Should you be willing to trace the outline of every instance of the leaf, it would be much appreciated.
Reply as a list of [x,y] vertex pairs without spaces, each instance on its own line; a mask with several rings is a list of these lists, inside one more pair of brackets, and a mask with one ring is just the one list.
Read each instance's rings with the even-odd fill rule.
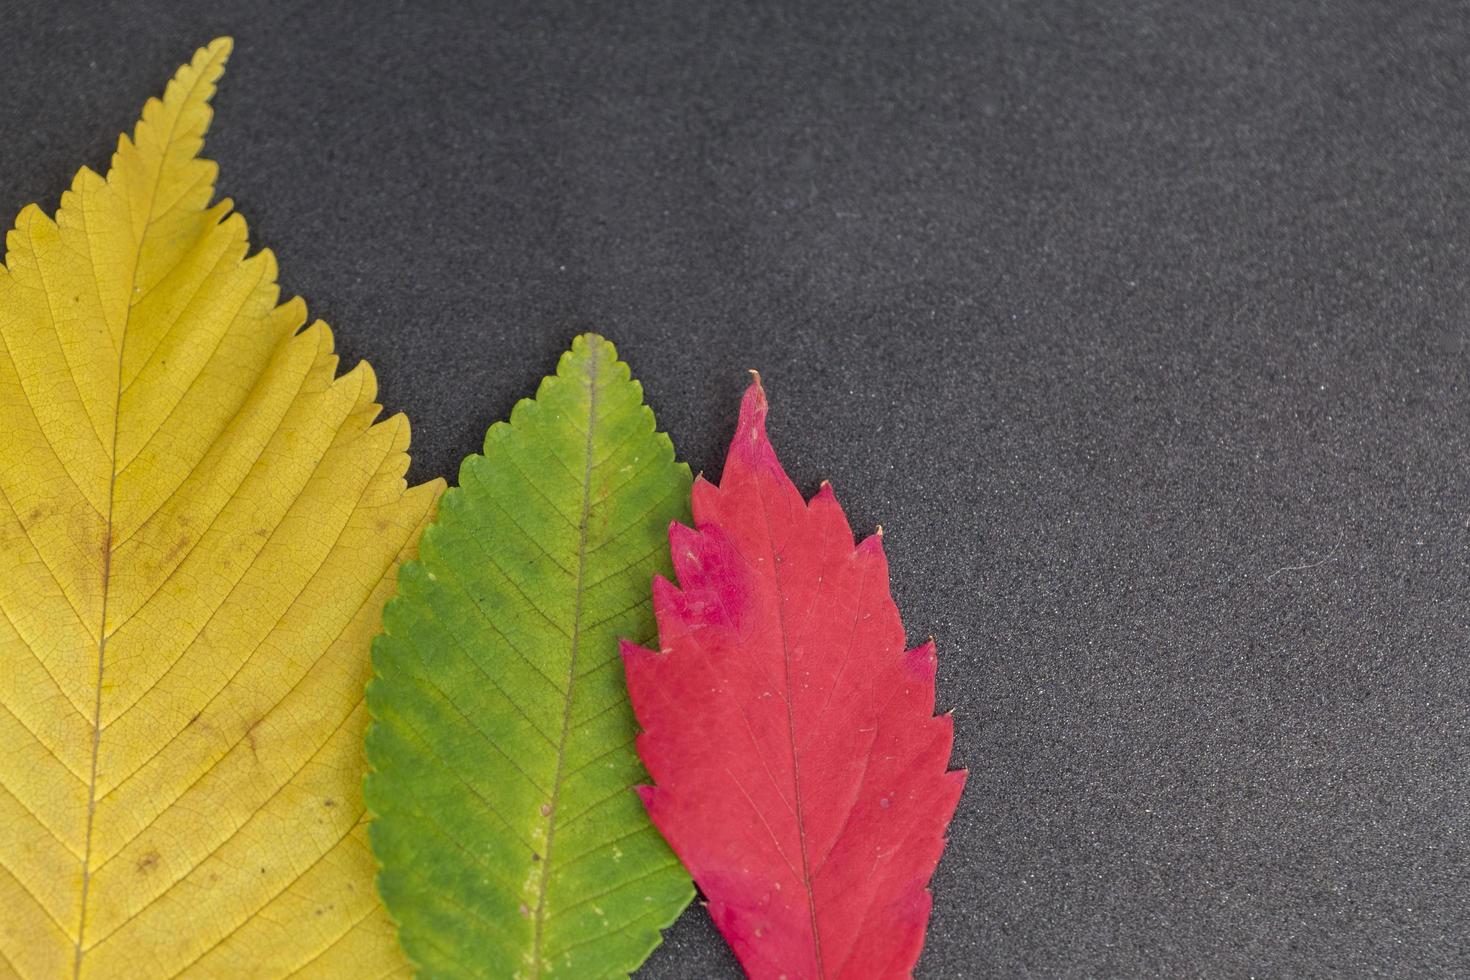
[[656,785],[639,789],[650,816],[684,862],[707,899],[710,913],[751,978],[858,978],[907,976],[919,955],[932,900],[927,888],[966,774],[946,771],[952,743],[952,718],[932,718],[936,662],[933,641],[904,653],[904,630],[889,592],[881,531],[857,545],[828,483],[807,504],[788,479],[765,435],[766,399],[758,377],[746,393],[719,487],[700,479],[693,486],[694,530],[675,524],[668,533],[679,587],[660,577],[653,586],[661,650],[623,645],[630,696],[643,733],[636,744]]
[[642,962],[693,896],[689,878],[646,817],[633,788],[646,777],[633,746],[636,729],[618,661],[619,636],[652,637],[654,626],[648,585],[655,571],[666,570],[665,528],[688,513],[689,469],[680,462],[610,342],[590,334],[578,338],[537,392],[487,432],[483,456],[469,456],[423,539],[419,559],[404,565],[374,651],[367,793],[373,845],[384,867],[378,882],[410,958],[429,975],[537,978],[624,976]]
[[405,969],[386,914],[375,900],[360,790],[368,651],[397,564],[430,514],[439,486],[403,489],[409,426],[400,416],[376,425],[375,378],[365,363],[338,379],[329,328],[306,322],[300,299],[277,306],[276,262],[268,251],[247,258],[247,225],[226,200],[211,205],[216,166],[198,157],[231,41],[222,38],[196,54],[119,144],[106,178],[82,168],[53,220],[32,205],[20,212],[0,275],[0,904],[0,975],[134,977],[310,974],[371,977]]

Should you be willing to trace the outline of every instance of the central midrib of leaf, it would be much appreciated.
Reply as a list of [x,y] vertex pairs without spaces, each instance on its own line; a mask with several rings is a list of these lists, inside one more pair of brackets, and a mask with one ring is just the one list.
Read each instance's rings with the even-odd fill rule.
[[781,561],[775,550],[774,534],[771,527],[769,507],[761,484],[757,482],[762,512],[767,532],[768,545],[772,558],[772,571],[777,593],[777,613],[782,645],[785,688],[784,696],[792,771],[793,793],[793,808],[796,821],[800,853],[802,882],[809,913],[817,978],[823,980],[826,976],[824,966],[807,844],[801,795],[799,759],[792,700],[791,669],[791,654],[785,618],[785,598],[781,580]]
[[[74,980],[80,977],[83,956],[91,870],[90,865],[94,821],[97,799],[96,793],[101,734],[102,690],[107,639],[107,614],[111,585],[111,572],[114,503],[117,478],[117,433],[119,422],[124,355],[128,333],[126,320],[118,350],[117,399],[114,406],[110,477],[109,482],[105,534],[103,546],[102,597],[98,631],[96,684],[94,700],[93,728],[82,871],[82,879],[73,974]],[[137,272],[135,258],[134,281]]]
[[[107,616],[110,594],[115,502],[118,473],[117,460],[118,432],[120,428],[125,353],[132,313],[138,299],[138,275],[142,261],[143,246],[151,226],[159,189],[167,163],[166,148],[148,193],[147,221],[134,249],[128,305],[125,312],[117,354],[118,361],[110,458],[110,471],[102,559],[102,597],[98,629],[96,682],[90,767],[77,933],[72,978],[79,980],[83,958],[91,871],[90,865],[97,798],[97,781],[102,727],[101,718],[106,645],[109,637]],[[163,147],[168,148],[173,144],[184,110],[208,75],[208,71],[199,71],[181,106],[175,110]]]
[[585,454],[573,612],[573,619],[564,706],[547,818],[545,853],[542,858],[533,928],[532,978],[540,978],[549,880],[552,865],[554,840],[567,744],[570,732],[574,690],[581,637],[583,595],[589,525],[594,454],[594,435],[597,423],[598,379],[599,358],[595,355],[589,359],[587,377],[588,399],[588,418],[584,450]]

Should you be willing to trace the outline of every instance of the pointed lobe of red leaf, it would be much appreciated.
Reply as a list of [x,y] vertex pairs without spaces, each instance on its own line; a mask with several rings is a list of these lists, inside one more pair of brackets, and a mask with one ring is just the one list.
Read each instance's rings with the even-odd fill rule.
[[846,518],[827,483],[808,503],[785,474],[765,434],[766,401],[758,377],[745,394],[737,430],[718,486],[697,479],[693,492],[694,529],[672,524],[669,538],[678,586],[660,577],[653,584],[661,650],[623,645],[631,700],[643,731],[637,748],[655,783],[639,790],[652,818],[707,897],[709,912],[751,977],[822,980],[907,976],[918,958],[931,905],[929,886],[966,773],[946,771],[952,744],[952,717],[934,717],[935,650],[932,641],[905,652],[903,627],[892,599],[880,532],[855,546]]

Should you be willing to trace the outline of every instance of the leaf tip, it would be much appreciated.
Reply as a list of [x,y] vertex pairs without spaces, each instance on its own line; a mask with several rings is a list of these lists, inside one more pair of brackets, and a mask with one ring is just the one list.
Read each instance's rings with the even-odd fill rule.
[[612,360],[617,360],[618,354],[615,346],[602,335],[594,331],[585,331],[574,338],[572,344],[572,353],[579,353],[585,356],[597,356],[605,351],[609,354]]
[[743,396],[737,426],[736,445],[746,442],[761,442],[764,438],[764,423],[768,410],[768,403],[758,370],[751,369],[752,381]]
[[767,401],[761,376],[758,370],[752,368],[747,370],[751,377],[751,381],[745,396],[745,402],[756,408],[763,414],[767,408]]

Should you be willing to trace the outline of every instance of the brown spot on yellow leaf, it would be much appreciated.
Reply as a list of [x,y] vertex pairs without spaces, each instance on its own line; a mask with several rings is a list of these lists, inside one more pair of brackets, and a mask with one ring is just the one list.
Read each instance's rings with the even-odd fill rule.
[[262,722],[264,718],[258,718],[245,730],[243,738],[248,748],[252,755],[258,757],[258,747],[256,737],[256,729]]
[[163,562],[166,565],[170,565],[182,554],[186,551],[192,542],[191,536],[183,533],[175,542],[165,556]]

